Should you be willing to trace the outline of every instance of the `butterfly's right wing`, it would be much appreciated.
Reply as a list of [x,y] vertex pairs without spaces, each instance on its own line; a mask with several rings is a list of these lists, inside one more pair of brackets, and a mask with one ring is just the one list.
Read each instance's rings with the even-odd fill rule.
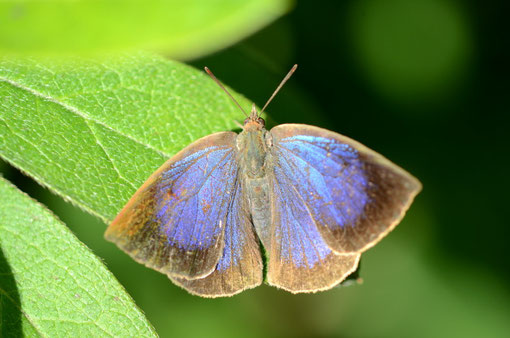
[[137,261],[170,276],[191,279],[205,277],[213,272],[223,252],[224,246],[225,226],[227,222],[227,215],[234,191],[238,168],[236,162],[234,145],[237,134],[230,132],[222,132],[207,136],[191,144],[169,160],[149,178],[135,194],[107,229],[105,238],[115,243]]

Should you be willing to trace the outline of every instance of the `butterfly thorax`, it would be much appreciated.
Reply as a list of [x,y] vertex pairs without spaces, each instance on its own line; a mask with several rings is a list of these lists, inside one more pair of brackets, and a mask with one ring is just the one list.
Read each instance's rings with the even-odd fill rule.
[[238,153],[238,162],[241,173],[247,178],[260,178],[265,176],[265,172],[268,154],[268,146],[269,144],[268,139],[270,135],[268,131],[264,129],[259,130],[245,130],[238,135],[236,142]]
[[257,115],[253,107],[251,115],[245,120],[242,132],[238,136],[236,140],[236,145],[238,153],[238,161],[241,172],[246,178],[260,178],[265,176],[265,171],[269,149],[272,145],[270,133],[264,128],[265,121]]

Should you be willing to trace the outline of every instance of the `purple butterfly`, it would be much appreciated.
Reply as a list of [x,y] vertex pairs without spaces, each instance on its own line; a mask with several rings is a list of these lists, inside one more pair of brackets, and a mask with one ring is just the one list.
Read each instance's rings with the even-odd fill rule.
[[[408,173],[380,155],[357,142],[339,134],[313,126],[294,124],[279,125],[267,132],[264,121],[253,106],[240,134],[228,131],[216,133],[197,140],[162,165],[139,189],[108,228],[105,236],[138,261],[169,276],[171,280],[191,293],[206,297],[229,296],[259,285],[264,281],[262,251],[267,257],[267,283],[294,293],[327,290],[340,283],[357,269],[361,253],[374,245],[397,225],[421,188],[420,182]],[[296,69],[296,64],[275,91],[261,113]],[[232,97],[210,71],[205,68],[215,81]]]

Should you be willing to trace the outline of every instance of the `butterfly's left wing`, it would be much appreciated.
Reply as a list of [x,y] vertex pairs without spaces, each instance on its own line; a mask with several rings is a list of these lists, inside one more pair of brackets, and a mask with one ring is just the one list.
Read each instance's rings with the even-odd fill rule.
[[279,171],[275,174],[277,182],[285,180],[294,187],[294,194],[300,198],[304,206],[313,219],[314,223],[322,238],[332,250],[338,253],[353,253],[365,251],[376,243],[397,225],[421,188],[420,182],[408,173],[380,155],[357,142],[344,136],[321,128],[306,125],[286,124],[271,129],[274,145],[275,166]]
[[[330,289],[341,282],[357,269],[360,257],[359,253],[339,255],[330,248],[321,236],[313,216],[309,211],[302,196],[296,188],[300,183],[291,179],[285,168],[275,163],[273,174],[269,175],[271,195],[271,218],[272,227],[269,240],[264,244],[268,254],[268,263],[267,280],[269,284],[294,293],[307,292],[313,292]],[[284,161],[282,159],[278,160],[274,162]]]
[[273,145],[270,176],[272,228],[269,248],[268,283],[295,292],[307,292],[328,289],[340,282],[356,269],[361,252],[372,246],[391,230],[400,220],[421,187],[420,183],[410,175],[384,158],[355,141],[333,132],[312,126],[288,124],[277,126],[271,130]]

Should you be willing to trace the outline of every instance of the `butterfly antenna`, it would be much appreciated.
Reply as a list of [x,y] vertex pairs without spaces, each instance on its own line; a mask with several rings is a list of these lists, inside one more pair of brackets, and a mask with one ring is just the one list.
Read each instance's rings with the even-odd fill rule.
[[247,118],[248,116],[248,115],[244,109],[241,106],[235,99],[221,83],[210,70],[208,67],[204,67],[204,68],[207,73],[223,90],[232,100],[240,109],[246,116]]
[[283,86],[293,74],[297,68],[297,66],[299,65],[295,64],[288,73],[273,93],[266,103],[262,109],[259,114],[259,116],[261,115],[268,105],[276,95]]

